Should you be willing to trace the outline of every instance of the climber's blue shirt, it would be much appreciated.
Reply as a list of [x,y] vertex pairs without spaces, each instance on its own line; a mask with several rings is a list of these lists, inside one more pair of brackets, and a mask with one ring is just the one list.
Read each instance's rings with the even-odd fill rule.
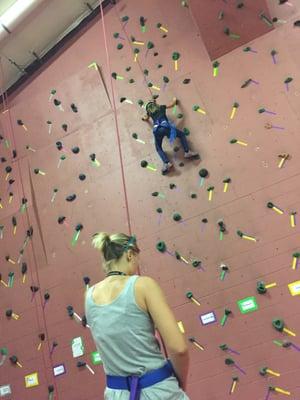
[[166,112],[166,105],[160,105],[158,110],[154,113],[146,113],[152,118],[153,122],[153,132],[155,136],[155,134],[159,128],[167,128],[168,132],[170,128],[170,138],[169,136],[170,144],[171,142],[172,144],[176,137],[176,129],[175,125],[170,122],[167,117]]

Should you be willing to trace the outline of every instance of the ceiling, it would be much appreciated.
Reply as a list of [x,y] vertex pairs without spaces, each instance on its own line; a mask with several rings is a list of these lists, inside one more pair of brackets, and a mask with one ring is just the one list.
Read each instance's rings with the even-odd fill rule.
[[[38,57],[42,57],[67,34],[71,31],[85,18],[92,12],[87,5],[87,2],[94,10],[99,4],[99,0],[40,0],[37,6],[30,15],[15,28],[11,30],[12,32],[5,39],[0,41],[0,54],[3,72],[3,79],[0,79],[1,89],[5,91],[25,73],[21,71],[37,59],[32,53],[33,51]],[[0,21],[2,16],[17,0],[0,0]]]

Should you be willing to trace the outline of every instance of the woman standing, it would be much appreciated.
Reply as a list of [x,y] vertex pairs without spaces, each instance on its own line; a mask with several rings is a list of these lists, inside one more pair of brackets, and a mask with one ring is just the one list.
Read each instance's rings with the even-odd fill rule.
[[[137,275],[139,259],[138,255],[140,251],[138,247],[134,236],[130,237],[121,233],[109,235],[105,233],[98,233],[93,236],[93,246],[101,251],[106,278],[87,290],[85,302],[85,312],[92,335],[102,360],[107,383],[104,395],[104,400],[190,400],[184,392],[186,386],[189,358],[186,340],[180,331],[173,313],[167,303],[163,293],[156,281],[149,277]],[[155,327],[160,333],[166,346],[170,359],[166,361],[160,350],[158,342],[155,336]]]

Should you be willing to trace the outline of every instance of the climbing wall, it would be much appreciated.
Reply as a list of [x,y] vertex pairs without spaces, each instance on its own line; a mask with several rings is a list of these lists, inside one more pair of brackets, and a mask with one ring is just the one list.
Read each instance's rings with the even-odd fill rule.
[[[299,397],[299,368],[300,334],[298,261],[299,255],[299,158],[300,60],[298,48],[300,29],[292,25],[300,14],[300,2],[293,1],[280,5],[270,2],[261,10],[253,12],[252,2],[244,1],[242,9],[233,1],[213,1],[216,10],[214,24],[221,32],[242,14],[259,34],[245,38],[246,27],[238,24],[230,29],[241,37],[224,34],[220,39],[221,56],[208,57],[207,33],[198,28],[197,15],[206,13],[206,6],[193,1],[152,0],[150,10],[148,0],[118,2],[105,8],[103,18],[98,18],[36,78],[13,98],[6,99],[1,111],[0,248],[0,305],[0,399],[50,399],[94,400],[103,398],[105,375],[84,317],[83,297],[85,288],[103,278],[98,254],[90,245],[91,235],[98,231],[135,233],[142,251],[140,273],[155,278],[162,287],[175,314],[180,328],[188,338],[191,360],[187,392],[191,399],[226,399],[231,395],[238,399],[261,399],[282,396]],[[145,104],[153,95],[158,95],[158,102],[170,104],[175,96],[180,103],[168,111],[170,119],[185,132],[192,149],[200,152],[201,161],[186,161],[178,142],[171,147],[166,139],[164,146],[176,168],[167,176],[160,175],[161,163],[155,151],[150,125],[141,120]]]

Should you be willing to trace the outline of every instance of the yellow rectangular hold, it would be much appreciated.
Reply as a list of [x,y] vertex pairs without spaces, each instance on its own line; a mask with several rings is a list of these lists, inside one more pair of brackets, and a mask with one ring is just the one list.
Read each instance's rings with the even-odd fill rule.
[[178,324],[179,330],[180,328],[181,333],[185,333],[185,331],[182,321],[179,321]]
[[291,295],[293,296],[300,295],[300,280],[298,281],[296,281],[289,284],[288,285],[289,290]]
[[25,376],[25,387],[27,388],[34,387],[39,385],[38,377],[38,373],[36,372]]

